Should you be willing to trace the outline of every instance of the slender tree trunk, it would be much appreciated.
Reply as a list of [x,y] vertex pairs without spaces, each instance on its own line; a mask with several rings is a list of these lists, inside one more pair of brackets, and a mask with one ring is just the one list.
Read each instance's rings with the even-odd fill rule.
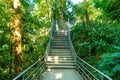
[[12,46],[11,37],[9,43],[9,48],[10,58],[9,69],[9,73],[10,77],[9,77],[11,80],[12,76]]
[[18,73],[22,71],[22,54],[21,41],[21,36],[20,25],[21,21],[20,23],[21,18],[20,13],[20,0],[14,0],[14,14],[15,12],[14,17],[14,46],[15,60],[15,73]]
[[86,25],[89,26],[89,17],[87,7],[87,0],[84,0],[84,4],[85,12],[86,21]]

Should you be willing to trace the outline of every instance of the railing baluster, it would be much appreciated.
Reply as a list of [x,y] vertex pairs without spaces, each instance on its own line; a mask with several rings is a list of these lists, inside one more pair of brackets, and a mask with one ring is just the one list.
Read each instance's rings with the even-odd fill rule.
[[101,80],[104,80],[104,76],[102,74],[101,76]]

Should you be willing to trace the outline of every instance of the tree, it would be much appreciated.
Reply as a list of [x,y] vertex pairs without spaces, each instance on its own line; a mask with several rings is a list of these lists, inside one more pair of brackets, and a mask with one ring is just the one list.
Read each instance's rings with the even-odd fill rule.
[[[16,23],[14,22],[13,22],[14,15],[16,15],[14,10],[13,5],[14,0],[0,0],[0,80],[7,80],[12,79],[16,76],[15,72],[14,68],[15,70],[14,64],[16,67],[16,68],[21,65],[22,70],[26,69],[29,66],[36,61],[37,59],[43,55],[44,55],[47,44],[49,39],[49,35],[48,31],[49,31],[51,15],[48,16],[48,12],[50,14],[51,11],[50,10],[51,5],[50,4],[52,3],[52,0],[35,0],[20,0],[21,5],[20,6],[20,23],[21,23],[19,27],[20,27],[22,40],[22,54],[19,55],[23,55],[22,56],[21,60],[22,62],[16,62],[15,55],[14,51],[15,51],[14,45],[13,43],[15,42],[13,34],[13,31],[15,34],[14,24]],[[48,4],[50,5],[49,8],[48,9]],[[34,7],[38,5],[38,9],[37,7]],[[18,63],[19,63],[21,64],[19,65]],[[47,5],[46,2],[46,1],[47,1]],[[15,22],[15,18],[14,20]]]
[[22,71],[22,53],[21,40],[21,31],[20,27],[21,21],[20,23],[21,18],[20,13],[20,0],[14,0],[14,45],[15,59],[15,73],[18,73]]
[[84,7],[85,11],[86,23],[88,27],[89,25],[89,17],[87,7],[87,0],[84,0]]
[[62,1],[58,0],[54,0],[52,3],[51,7],[52,15],[53,18],[59,20],[66,20],[67,21],[69,16],[69,18],[72,18],[73,16],[72,12],[71,12],[67,9],[72,8],[72,2],[69,0],[60,0]]

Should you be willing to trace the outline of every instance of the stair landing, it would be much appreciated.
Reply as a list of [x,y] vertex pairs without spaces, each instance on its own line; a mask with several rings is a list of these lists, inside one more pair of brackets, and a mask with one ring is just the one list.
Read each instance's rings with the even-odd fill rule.
[[77,69],[47,69],[43,75],[43,79],[41,80],[83,80],[83,79],[78,72],[78,71],[75,70]]

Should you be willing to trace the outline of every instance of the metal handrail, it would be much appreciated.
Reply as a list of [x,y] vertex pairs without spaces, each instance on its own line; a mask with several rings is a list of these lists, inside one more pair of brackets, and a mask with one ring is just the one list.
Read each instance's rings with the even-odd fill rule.
[[[93,70],[97,72],[102,76],[104,77],[102,78],[105,78],[109,80],[113,80],[112,79],[100,71],[89,64],[88,63],[77,56],[78,61],[80,61],[80,62],[85,64],[83,65],[81,65],[85,67],[85,65],[92,69]],[[99,80],[99,79],[98,78],[98,80]]]
[[50,29],[50,39],[52,39],[52,34],[56,25],[56,22],[57,20],[52,19],[52,21]]
[[72,49],[72,55],[75,63],[76,65],[76,56],[78,56],[74,53],[76,53],[73,46],[71,39],[70,32],[70,24],[68,20],[67,24],[68,32],[68,37],[70,45],[71,51]]
[[51,44],[50,44],[53,37],[52,36],[53,31],[56,24],[56,22],[55,24],[56,20],[52,19],[52,21],[50,29],[50,37],[47,48],[45,54],[45,59],[44,59],[46,63],[47,58],[49,53],[50,47]]
[[[46,58],[47,58],[50,49],[50,43],[52,38],[52,33],[54,29],[54,25],[56,24],[54,22],[56,21],[52,19],[51,29],[50,29],[50,39],[48,43],[47,47],[45,52],[45,55],[42,58],[40,58],[36,62],[23,71],[23,72],[20,73],[19,75],[16,76],[13,80],[18,80],[19,78],[23,80],[29,80],[29,78],[34,74],[35,71],[37,71],[37,73],[39,73],[41,65],[44,65],[46,61]],[[27,75],[27,77],[24,77],[25,74],[27,73],[28,71],[30,71],[33,67],[36,66],[37,64],[39,64],[34,70]],[[39,63],[41,61],[41,63]],[[45,69],[45,67],[43,67]],[[45,62],[44,61],[45,61]],[[42,63],[42,64],[41,64]],[[40,74],[39,75],[40,75]]]
[[43,58],[44,60],[45,54],[43,57],[39,59],[33,64],[25,70],[22,72],[12,80],[17,80],[22,77],[23,79],[23,75],[33,67],[36,65],[38,64],[36,63],[39,63]]
[[[69,20],[67,24],[68,30],[68,36],[70,44],[70,47],[72,51],[72,55],[75,63],[76,64],[76,68],[78,65],[78,68],[77,68],[80,73],[81,73],[81,74],[85,80],[102,80],[107,79],[108,80],[112,80],[112,79],[100,71],[89,64],[77,56],[76,52],[72,43],[72,41],[70,35],[70,25]],[[87,67],[88,67],[96,72],[98,72],[96,73],[102,77],[100,78],[94,74],[92,72],[94,71],[90,71]],[[94,78],[90,78],[90,76],[92,77]],[[82,72],[79,71],[80,69],[81,71]],[[78,62],[79,62],[79,63],[78,64]],[[88,75],[88,73],[89,73],[89,74]]]

